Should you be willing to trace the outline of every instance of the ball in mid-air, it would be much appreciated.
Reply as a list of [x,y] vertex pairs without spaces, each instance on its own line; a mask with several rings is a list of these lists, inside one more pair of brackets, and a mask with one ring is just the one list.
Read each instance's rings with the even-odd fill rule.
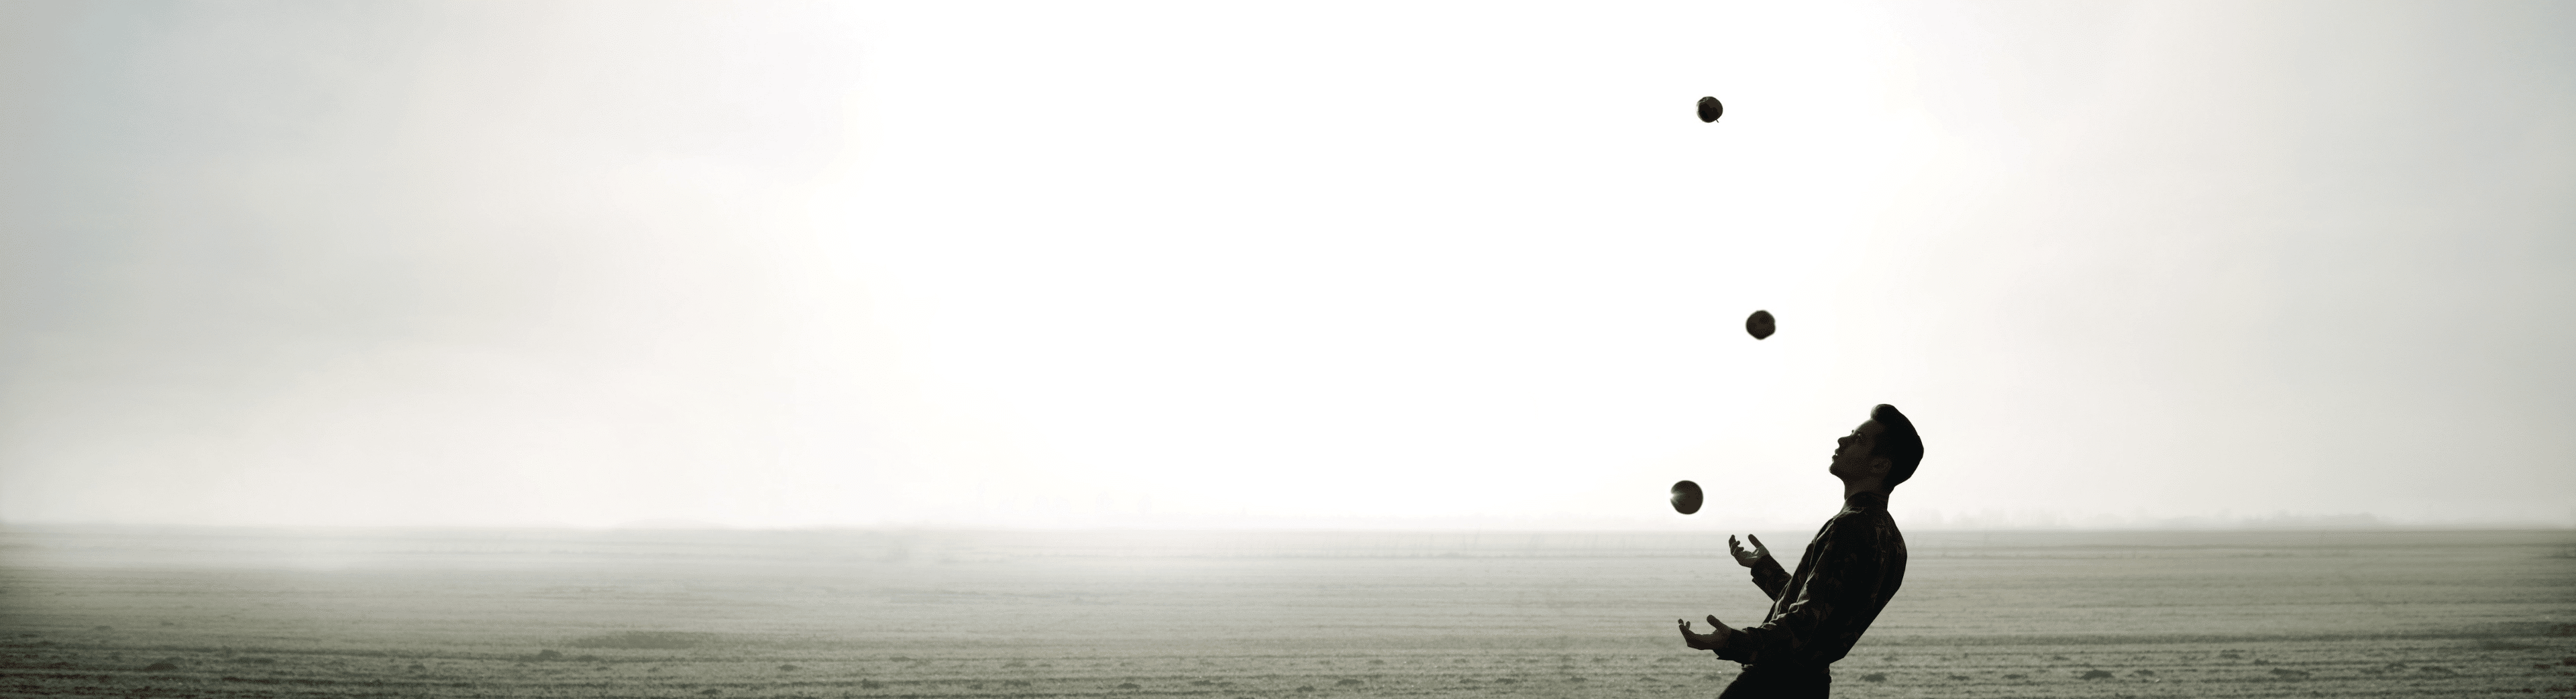
[[1707,96],[1700,99],[1697,104],[1697,112],[1700,119],[1705,123],[1712,123],[1720,118],[1723,112],[1723,105],[1718,99],[1712,96]]
[[1670,492],[1670,502],[1677,512],[1685,515],[1692,514],[1699,510],[1703,503],[1703,494],[1699,486],[1690,480],[1682,480],[1673,485]]
[[1765,310],[1757,310],[1746,319],[1745,326],[1746,331],[1757,340],[1765,339],[1773,334],[1776,330],[1775,318]]

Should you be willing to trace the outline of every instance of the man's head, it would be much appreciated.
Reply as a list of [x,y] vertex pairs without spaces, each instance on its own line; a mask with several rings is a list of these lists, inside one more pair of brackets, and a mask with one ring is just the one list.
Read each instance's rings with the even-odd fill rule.
[[1840,439],[1829,471],[1848,484],[1857,485],[1876,482],[1879,490],[1891,490],[1912,476],[1923,454],[1923,445],[1910,420],[1891,405],[1880,404],[1874,408],[1870,417],[1850,434]]

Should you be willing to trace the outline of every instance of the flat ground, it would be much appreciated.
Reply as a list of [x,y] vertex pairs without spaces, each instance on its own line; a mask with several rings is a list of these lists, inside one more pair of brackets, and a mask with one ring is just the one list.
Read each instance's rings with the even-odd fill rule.
[[[20,528],[0,530],[0,696],[1133,697],[1304,699],[1359,697],[1711,697],[1736,667],[1681,647],[1670,620],[1713,613],[1734,624],[1757,621],[1766,601],[1722,553],[1723,536],[1654,534],[1200,534],[154,531]],[[1837,697],[2336,697],[2516,694],[2576,691],[2576,531],[2258,533],[1909,533],[1913,562],[1902,593],[1836,673]],[[1806,537],[1784,531],[1763,538],[1793,556]]]

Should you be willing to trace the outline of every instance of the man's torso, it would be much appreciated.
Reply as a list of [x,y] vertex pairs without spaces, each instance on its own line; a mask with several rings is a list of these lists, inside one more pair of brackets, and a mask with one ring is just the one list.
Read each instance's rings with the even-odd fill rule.
[[[1799,566],[1765,617],[1765,623],[1781,617],[1813,587],[1821,587],[1819,597],[1806,602],[1833,606],[1828,617],[1837,622],[1827,635],[1813,640],[1820,645],[1810,656],[1820,665],[1842,659],[1892,598],[1902,583],[1908,555],[1901,533],[1886,510],[1883,497],[1865,494],[1856,496],[1820,529],[1800,560]],[[1847,564],[1856,555],[1871,565],[1823,571],[1828,574],[1865,572],[1875,580],[1840,580],[1838,585],[1814,586],[1820,563],[1830,557]],[[1828,552],[1827,547],[1846,549]]]

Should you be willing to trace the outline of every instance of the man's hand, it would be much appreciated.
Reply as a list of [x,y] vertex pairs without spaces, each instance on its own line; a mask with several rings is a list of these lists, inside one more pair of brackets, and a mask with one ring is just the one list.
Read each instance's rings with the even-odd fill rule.
[[1714,628],[1711,634],[1699,634],[1694,632],[1688,620],[1677,620],[1677,624],[1687,646],[1693,649],[1711,651],[1724,651],[1734,645],[1735,636],[1742,633],[1723,624],[1712,614],[1705,618]]
[[1759,541],[1758,536],[1749,535],[1745,537],[1750,539],[1753,546],[1751,552],[1744,549],[1735,536],[1730,535],[1728,542],[1731,554],[1740,565],[1749,568],[1757,567],[1762,561],[1771,558],[1770,551]]

